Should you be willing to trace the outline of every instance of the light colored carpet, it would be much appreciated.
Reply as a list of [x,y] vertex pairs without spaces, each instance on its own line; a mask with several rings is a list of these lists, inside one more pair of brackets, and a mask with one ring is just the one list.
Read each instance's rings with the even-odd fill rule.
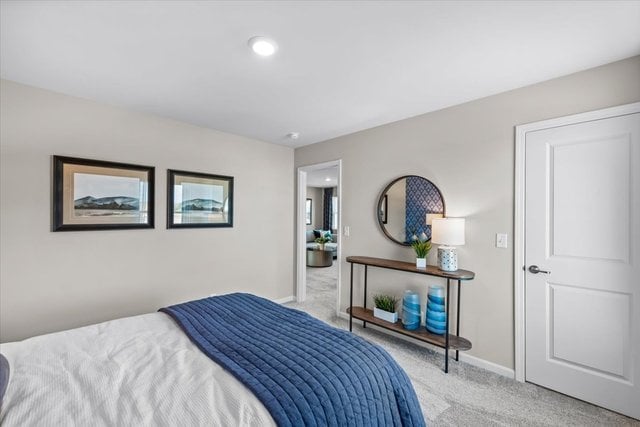
[[[427,423],[431,426],[640,426],[640,422],[607,410],[529,383],[521,383],[462,362],[450,361],[448,374],[443,373],[443,355],[388,334],[354,325],[353,332],[385,348],[398,362],[409,375],[419,398]],[[337,268],[335,260],[333,268],[307,268],[307,301],[299,304],[294,302],[287,305],[304,311],[338,328],[348,329],[348,321],[337,317],[335,311],[336,301]]]

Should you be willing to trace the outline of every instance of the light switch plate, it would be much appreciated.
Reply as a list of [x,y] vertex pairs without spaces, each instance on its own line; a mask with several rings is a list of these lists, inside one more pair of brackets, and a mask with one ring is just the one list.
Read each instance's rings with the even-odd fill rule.
[[505,233],[497,233],[496,236],[496,247],[501,248],[507,248],[508,246],[508,235]]
[[344,226],[343,229],[343,233],[345,237],[348,237],[350,234],[350,227],[348,226]]

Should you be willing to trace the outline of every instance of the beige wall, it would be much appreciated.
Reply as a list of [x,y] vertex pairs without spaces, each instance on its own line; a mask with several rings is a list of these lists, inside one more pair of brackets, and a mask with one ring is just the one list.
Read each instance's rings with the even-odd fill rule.
[[[162,118],[123,110],[2,80],[0,91],[1,95],[0,290],[0,340],[4,342],[128,315],[154,311],[163,306],[216,293],[247,291],[273,299],[290,296],[293,292],[293,149],[270,144]],[[150,165],[156,167],[156,229],[150,230],[51,232],[51,158],[53,154]],[[166,168],[230,175],[235,177],[234,228],[217,229],[166,230]],[[278,238],[259,241],[265,229]],[[265,246],[269,249],[256,254],[256,247]]]
[[[445,199],[448,216],[467,217],[466,244],[458,250],[461,268],[476,271],[476,280],[463,285],[462,334],[473,342],[470,354],[508,368],[514,367],[513,260],[514,171],[514,126],[526,123],[629,103],[640,100],[640,56],[623,61],[460,105],[295,150],[295,167],[337,159],[343,161],[343,225],[350,225],[350,237],[343,237],[343,255],[367,255],[411,261],[414,257],[411,251],[387,240],[377,226],[375,210],[379,194],[388,182],[401,175],[414,174],[426,177],[439,187]],[[370,294],[383,290],[394,290],[398,294],[409,287],[424,292],[426,284],[437,283],[437,279],[418,279],[413,275],[374,269],[369,274]],[[348,303],[349,268],[342,268],[341,308]],[[506,231],[509,235],[509,249],[495,248],[495,235]],[[434,263],[432,250],[430,263]]]

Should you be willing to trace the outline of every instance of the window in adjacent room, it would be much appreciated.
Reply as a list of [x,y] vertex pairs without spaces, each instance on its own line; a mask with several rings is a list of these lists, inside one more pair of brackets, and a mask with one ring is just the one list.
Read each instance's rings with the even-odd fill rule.
[[332,198],[332,219],[331,226],[332,230],[337,230],[338,228],[338,198],[334,195]]

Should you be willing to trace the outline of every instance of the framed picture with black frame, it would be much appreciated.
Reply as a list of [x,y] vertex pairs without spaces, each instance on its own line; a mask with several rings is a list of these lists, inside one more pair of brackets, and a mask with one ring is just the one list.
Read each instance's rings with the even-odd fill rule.
[[217,227],[233,227],[233,189],[234,177],[228,176],[173,170],[168,170],[167,213],[167,228],[194,228]]
[[382,222],[382,224],[387,224],[388,208],[388,196],[385,194],[382,201],[379,214]]
[[76,231],[154,228],[154,167],[107,161],[57,156],[53,156],[53,210],[52,231]]
[[307,198],[306,201],[305,209],[305,213],[306,225],[311,225],[312,223],[312,209],[313,201],[311,198]]

